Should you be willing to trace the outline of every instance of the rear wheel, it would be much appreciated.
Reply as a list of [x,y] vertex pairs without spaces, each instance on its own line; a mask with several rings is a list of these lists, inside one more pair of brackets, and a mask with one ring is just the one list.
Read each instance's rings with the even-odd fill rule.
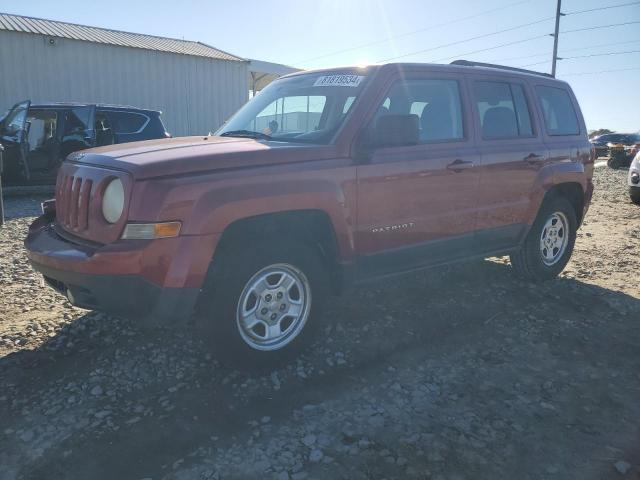
[[570,259],[575,242],[577,227],[577,217],[573,206],[565,197],[550,197],[544,201],[521,249],[517,252],[511,255],[511,264],[518,275],[529,280],[538,281],[555,278],[564,268]]
[[313,338],[318,322],[317,317],[327,289],[327,277],[318,253],[311,247],[291,242],[268,242],[258,245],[231,248],[216,259],[203,292],[204,305],[199,315],[199,321],[212,343],[216,354],[224,363],[251,370],[273,367],[291,358]]

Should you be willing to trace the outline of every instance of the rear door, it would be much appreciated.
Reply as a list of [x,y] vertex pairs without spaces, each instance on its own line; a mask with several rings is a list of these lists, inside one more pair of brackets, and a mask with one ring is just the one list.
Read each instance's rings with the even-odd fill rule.
[[554,163],[588,161],[591,147],[586,134],[586,129],[576,100],[571,91],[558,82],[535,85],[535,93],[538,100],[537,104],[543,121],[543,137],[549,151],[551,159]]
[[358,261],[360,272],[365,276],[412,269],[425,265],[467,256],[474,252],[473,237],[476,212],[476,197],[479,177],[476,168],[480,160],[474,141],[467,111],[467,94],[464,82],[457,77],[438,74],[408,72],[402,77],[396,78],[381,97],[371,122],[372,126],[379,116],[390,114],[416,114],[421,127],[419,145],[384,147],[375,149],[365,163],[357,166],[357,221],[356,244],[360,255]]
[[538,129],[529,86],[518,77],[497,77],[481,75],[473,75],[471,86],[475,119],[480,138],[478,143],[482,152],[482,161],[479,169],[480,183],[477,199],[479,207],[477,222],[476,241],[479,248],[486,252],[499,251],[517,244],[526,230],[526,220],[532,199],[532,194],[538,173],[549,159],[547,148]]
[[64,160],[70,153],[95,146],[95,106],[91,105],[78,105],[65,110],[63,115],[64,119],[63,130],[60,146],[60,161]]

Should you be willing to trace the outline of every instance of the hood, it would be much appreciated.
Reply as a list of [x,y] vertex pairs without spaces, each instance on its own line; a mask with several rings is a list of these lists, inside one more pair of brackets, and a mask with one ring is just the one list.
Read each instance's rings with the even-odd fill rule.
[[335,147],[304,144],[296,144],[266,141],[234,137],[204,136],[193,136],[153,140],[106,146],[75,152],[67,158],[72,162],[130,172],[136,180],[163,176],[188,174],[225,169],[234,169],[265,165],[331,158],[335,155]]

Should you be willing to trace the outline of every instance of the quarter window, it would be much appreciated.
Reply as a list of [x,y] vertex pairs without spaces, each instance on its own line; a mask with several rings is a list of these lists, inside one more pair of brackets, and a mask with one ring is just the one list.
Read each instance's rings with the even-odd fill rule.
[[538,86],[536,89],[539,99],[548,135],[577,135],[580,131],[577,116],[570,97],[567,91],[560,88],[544,86]]
[[111,111],[109,115],[111,119],[112,127],[115,131],[116,134],[129,134],[138,133],[146,124],[148,120],[147,116],[142,114],[116,111]]
[[474,84],[475,97],[481,125],[483,138],[490,139],[529,137],[533,135],[531,118],[524,91],[521,85],[502,82],[491,82],[479,81]]
[[419,117],[421,143],[458,140],[464,138],[463,123],[463,116],[458,84],[455,80],[433,79],[429,80],[407,80],[396,83],[391,89],[388,96],[378,109],[376,117],[389,113],[396,114],[413,114]]

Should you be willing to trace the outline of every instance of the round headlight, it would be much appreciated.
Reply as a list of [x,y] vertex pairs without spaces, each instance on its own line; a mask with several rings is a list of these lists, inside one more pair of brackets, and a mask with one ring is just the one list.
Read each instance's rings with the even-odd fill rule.
[[105,190],[102,201],[102,212],[106,221],[113,224],[117,222],[122,215],[124,208],[124,188],[120,179],[115,179],[110,182]]

